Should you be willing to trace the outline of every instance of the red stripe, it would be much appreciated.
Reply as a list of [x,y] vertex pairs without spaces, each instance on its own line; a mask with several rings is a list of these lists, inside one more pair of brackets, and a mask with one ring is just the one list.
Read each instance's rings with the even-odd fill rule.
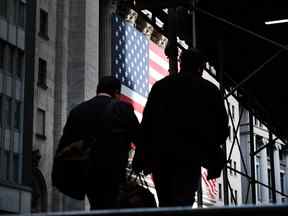
[[207,172],[208,171],[204,170],[202,172],[202,179],[203,179],[205,183],[208,188],[208,190],[209,194],[213,197],[217,194],[216,183],[216,179],[208,180],[207,179]]
[[149,59],[149,67],[151,67],[159,73],[164,76],[168,75],[168,71],[160,65],[151,59]]
[[129,97],[125,95],[121,94],[120,96],[120,100],[124,101],[128,103],[132,104],[135,110],[140,113],[143,113],[144,107],[140,104],[136,102],[132,99]]
[[150,41],[149,46],[149,50],[151,50],[159,56],[162,58],[160,59],[162,59],[168,63],[169,62],[168,59],[165,54],[163,49],[156,44]]
[[149,79],[149,84],[153,85],[157,80],[150,76]]

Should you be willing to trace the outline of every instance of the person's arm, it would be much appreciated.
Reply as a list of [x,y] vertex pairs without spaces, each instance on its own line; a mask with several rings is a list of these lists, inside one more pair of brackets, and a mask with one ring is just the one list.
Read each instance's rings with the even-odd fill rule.
[[155,96],[157,92],[157,84],[158,83],[154,84],[149,94],[143,113],[142,119],[139,130],[139,137],[138,141],[136,145],[136,150],[133,162],[133,169],[137,171],[139,171],[143,170],[146,175],[152,171],[149,168],[149,164],[150,156],[149,151],[151,151],[151,147],[153,130],[153,117],[155,102]]
[[77,122],[76,114],[75,116],[73,109],[69,114],[63,130],[63,133],[60,139],[59,144],[57,148],[57,152],[61,150],[65,147],[72,143],[74,140],[75,142],[75,135],[77,134],[77,130],[75,127],[76,124],[77,126],[76,120]]
[[214,163],[210,163],[210,167],[208,167],[208,174],[207,179],[214,179],[220,177],[221,173],[222,170],[226,162],[226,156],[224,152],[225,152],[223,148],[229,133],[228,120],[228,118],[223,98],[219,90],[215,88],[215,105],[214,107],[216,111],[216,121],[217,125],[216,126],[216,148],[213,153],[213,154],[209,156],[214,158]]
[[139,138],[139,122],[137,116],[135,114],[133,106],[130,104],[128,104],[127,113],[127,120],[128,129],[130,132],[132,142],[136,145],[137,145]]
[[217,144],[222,145],[225,143],[227,138],[229,134],[229,128],[228,123],[229,123],[226,109],[224,104],[225,102],[222,95],[221,95],[220,91],[217,91],[216,98],[216,103],[217,117],[216,115],[217,123]]

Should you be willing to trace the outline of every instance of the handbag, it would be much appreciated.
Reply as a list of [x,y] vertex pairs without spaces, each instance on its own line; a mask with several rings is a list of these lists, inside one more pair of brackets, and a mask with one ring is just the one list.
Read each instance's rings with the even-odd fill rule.
[[59,191],[72,198],[79,200],[84,200],[86,192],[86,181],[89,173],[90,165],[90,155],[92,151],[92,147],[95,141],[96,140],[92,139],[89,141],[85,140],[79,140],[72,143],[68,146],[57,152],[54,158],[52,172],[52,185],[56,187]]
[[151,191],[149,190],[149,186],[145,178],[144,174],[140,173],[136,173],[132,170],[127,176],[126,181],[122,184],[120,188],[119,199],[119,207],[122,208],[134,208],[153,207],[157,207],[157,203],[156,202],[155,197]]
[[[58,151],[55,156],[53,161],[52,176],[52,185],[56,187],[59,191],[68,196],[75,199],[80,200],[84,200],[87,190],[87,180],[89,176],[89,172],[92,166],[90,158],[92,154],[96,147],[96,139],[93,137],[89,137],[86,139],[76,140],[75,142],[71,143],[62,149]],[[105,112],[102,116],[104,124],[109,121],[104,121],[113,114],[112,110],[117,101],[112,100],[106,107]],[[108,124],[103,127],[110,129]]]

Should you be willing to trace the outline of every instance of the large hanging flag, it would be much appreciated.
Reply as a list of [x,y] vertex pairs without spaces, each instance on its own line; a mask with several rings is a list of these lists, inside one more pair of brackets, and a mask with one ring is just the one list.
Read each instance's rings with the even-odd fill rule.
[[[215,179],[207,180],[207,176],[208,174],[207,169],[206,169],[202,167],[201,170],[202,180],[205,186],[206,186],[205,188],[208,194],[208,198],[215,200],[216,199],[217,191],[217,180]],[[202,185],[203,187],[203,184]]]
[[112,16],[112,75],[121,80],[122,93],[123,99],[130,102],[134,106],[135,112],[139,120],[141,120],[143,111],[151,86],[157,81],[168,75],[169,63],[163,49],[148,39],[146,37],[143,33],[134,28],[132,24],[126,22],[117,16]]

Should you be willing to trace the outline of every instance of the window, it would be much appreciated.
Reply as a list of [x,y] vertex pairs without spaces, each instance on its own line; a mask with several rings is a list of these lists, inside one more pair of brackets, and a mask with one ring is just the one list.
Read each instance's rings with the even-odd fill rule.
[[284,150],[282,149],[281,149],[277,152],[279,152],[279,157],[280,161],[282,161],[283,162],[285,158],[284,154]]
[[4,43],[0,40],[0,68],[3,68],[4,66],[4,51],[5,51],[4,47]]
[[222,184],[219,183],[218,186],[219,201],[220,200],[222,200]]
[[39,57],[38,73],[38,86],[39,86],[45,89],[47,88],[47,82],[46,84],[47,74],[47,62],[44,60],[40,58]]
[[230,191],[230,203],[233,204],[234,202],[234,196],[232,188]]
[[12,111],[11,113],[12,107],[12,98],[8,97],[7,96],[5,101],[4,99],[5,104],[4,102],[4,123],[5,121],[4,125],[6,125],[6,128],[11,129],[11,117]]
[[257,120],[255,116],[254,119],[254,125],[257,125]]
[[7,3],[8,1],[7,8],[7,14],[8,22],[12,24],[15,24],[16,18],[16,1],[14,0],[8,0]]
[[284,173],[281,172],[280,175],[281,191],[283,194],[284,192],[284,184],[285,186],[284,179]]
[[237,171],[236,161],[233,162],[234,168],[234,175],[237,175],[236,169]]
[[42,9],[40,9],[40,21],[39,32],[39,36],[43,37],[43,38],[48,40],[49,39],[48,34],[48,13]]
[[19,5],[19,9],[18,20],[18,24],[20,27],[25,28],[26,16],[26,5],[24,1],[22,0],[20,0]]
[[19,79],[21,79],[24,66],[24,52],[20,50],[18,51],[17,60],[17,67],[16,74]]
[[36,133],[37,137],[44,139],[46,138],[45,133],[45,111],[41,109],[38,108],[37,111],[37,124]]
[[238,202],[238,191],[236,190],[234,192],[234,196],[235,200],[234,201],[236,206]]
[[14,128],[18,130],[20,130],[21,114],[21,103],[18,101],[16,101],[15,106],[14,121]]
[[[272,184],[272,180],[271,171],[272,170],[268,169],[268,185],[271,185]],[[269,197],[270,203],[272,200],[272,191],[273,190],[269,189]]]
[[9,180],[10,170],[10,156],[9,151],[4,151],[4,165],[3,163],[4,167],[3,165],[4,169],[3,171],[4,177],[4,179]]
[[20,172],[19,167],[20,167],[19,164],[19,155],[17,154],[13,154],[13,181],[16,183],[20,182],[19,181],[19,170]]
[[15,49],[14,47],[10,46],[9,49],[10,47],[9,52],[10,50],[9,55],[9,59],[8,68],[8,72],[11,74],[13,74],[14,68],[14,63]]
[[229,140],[231,140],[231,126],[230,125],[228,126],[229,130]]
[[[261,201],[262,201],[261,186],[259,183],[256,183],[257,195],[258,200]],[[258,163],[256,166],[256,180],[260,182],[261,182],[260,168]]]
[[231,106],[232,112],[232,119],[234,119],[235,115],[235,106],[233,105]]
[[[266,154],[268,159],[270,159],[270,151],[269,146],[266,150]],[[267,139],[266,142],[268,142]]]
[[232,167],[232,161],[230,159],[229,164],[230,169],[229,167],[230,172],[231,176],[233,174],[233,170],[231,169]]
[[3,97],[1,93],[0,95],[0,127],[2,127],[2,102],[3,98],[2,100]]
[[7,18],[7,0],[0,0],[0,16],[6,18]]

